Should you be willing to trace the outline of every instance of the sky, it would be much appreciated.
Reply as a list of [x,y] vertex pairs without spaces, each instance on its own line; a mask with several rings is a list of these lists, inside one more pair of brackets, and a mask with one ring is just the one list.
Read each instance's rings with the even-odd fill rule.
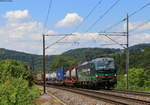
[[[3,2],[6,0],[0,0],[0,48],[4,48],[14,50],[21,51],[34,54],[42,54],[42,33],[47,34],[52,36],[46,37],[46,47],[50,45],[64,36],[57,36],[60,34],[68,34],[73,33],[73,35],[65,38],[58,43],[46,49],[46,54],[51,55],[56,54],[60,54],[63,52],[71,49],[87,47],[113,48],[123,48],[122,46],[118,45],[114,42],[105,36],[97,34],[102,31],[111,32],[126,32],[126,21],[122,22],[118,26],[113,28],[110,30],[105,30],[110,26],[123,19],[126,18],[127,12],[129,15],[136,11],[144,5],[150,2],[150,0],[90,0],[52,0],[51,8],[49,13],[46,27],[44,27],[45,22],[48,11],[49,4],[51,0],[14,0],[11,2]],[[131,46],[136,44],[145,43],[150,43],[150,15],[149,13],[150,9],[150,5],[147,6],[133,16],[129,17],[129,45]],[[112,39],[121,44],[126,44],[126,37],[118,36],[111,36]],[[117,2],[115,6],[112,6],[115,2]],[[112,7],[108,12],[107,11],[110,7]],[[93,23],[99,19],[95,24]],[[143,25],[141,24],[146,23]]]

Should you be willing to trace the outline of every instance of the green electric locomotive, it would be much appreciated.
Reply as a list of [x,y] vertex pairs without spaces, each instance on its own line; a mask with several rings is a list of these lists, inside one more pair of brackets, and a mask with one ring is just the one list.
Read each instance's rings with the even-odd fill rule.
[[86,62],[82,64],[75,69],[77,69],[78,81],[78,85],[81,87],[94,88],[98,89],[103,88],[108,89],[112,87],[117,83],[116,74],[115,62],[113,58],[103,57],[99,58],[97,58],[90,61]]

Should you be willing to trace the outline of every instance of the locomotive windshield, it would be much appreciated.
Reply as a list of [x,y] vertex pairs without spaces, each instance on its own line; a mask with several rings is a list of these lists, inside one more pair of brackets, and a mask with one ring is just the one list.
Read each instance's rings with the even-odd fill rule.
[[102,60],[97,60],[95,63],[96,70],[104,70],[115,69],[114,64],[114,60],[112,59],[100,59]]

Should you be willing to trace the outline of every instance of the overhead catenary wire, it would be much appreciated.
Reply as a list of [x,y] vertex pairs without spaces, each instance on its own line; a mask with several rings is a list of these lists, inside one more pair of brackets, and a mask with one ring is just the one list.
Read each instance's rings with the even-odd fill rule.
[[50,12],[52,7],[52,0],[49,1],[49,2],[47,14],[45,20],[43,27],[43,31],[42,34],[45,34],[45,32],[47,25],[49,17]]
[[123,48],[127,48],[123,46],[124,45],[117,42],[117,41],[113,39],[108,35],[106,34],[105,36],[112,41],[117,44],[123,47]]
[[75,34],[70,33],[72,34],[65,34],[67,35],[63,34],[65,35],[53,43],[47,46],[45,49],[47,49],[56,44],[60,41],[64,39],[65,37],[70,36]]
[[[145,8],[149,6],[150,6],[150,2],[149,2],[145,4],[141,7],[136,10],[130,14],[129,13],[129,18],[135,15],[139,12],[143,10]],[[104,32],[105,32],[112,29],[113,28],[119,25],[123,22],[126,21],[126,18],[123,19],[110,26],[105,29],[104,28]],[[101,32],[101,31],[100,30],[100,32]]]
[[103,19],[106,14],[110,12],[111,9],[112,11],[112,8],[116,6],[119,2],[121,0],[117,0],[104,12],[91,26],[90,24],[90,28],[89,26],[85,32],[87,32],[92,29],[93,29],[94,26],[102,19]]
[[[76,41],[76,42],[67,42],[67,43],[66,42],[58,42],[59,44],[70,44],[71,43],[72,44],[78,45],[82,43],[92,43],[88,41]],[[117,45],[113,43],[108,43],[109,44],[103,43],[99,45]],[[120,44],[120,45],[126,45],[126,44]],[[119,43],[118,43],[119,44]]]
[[55,42],[47,46],[46,49],[54,45],[60,41],[64,39],[68,36],[74,35],[72,33],[76,32],[81,26],[89,17],[94,11],[102,2],[104,0],[99,0],[97,4],[90,10],[87,16],[86,15],[82,23],[80,25],[79,23],[79,27],[78,25],[73,32],[69,34],[67,34],[62,37]]
[[140,8],[135,11],[128,16],[130,17],[136,14],[142,10],[146,7],[150,5],[150,2],[147,3]]
[[98,1],[98,2],[92,9],[84,19],[82,23],[76,27],[74,31],[72,32],[77,32],[77,31],[82,25],[90,16],[94,11],[102,2],[104,0],[102,0]]
[[142,23],[138,25],[134,28],[131,30],[129,31],[132,32],[142,27],[147,24],[150,24],[150,18],[148,21],[142,22]]
[[[69,45],[67,44],[71,45],[70,44],[72,45],[68,47],[70,47],[75,45],[79,45],[83,43],[88,43],[89,44],[91,42],[87,41],[78,41],[74,42],[59,42],[57,43],[61,45],[64,44],[65,44]],[[107,46],[112,45],[117,45],[114,43],[106,43],[108,44],[104,43],[99,44],[102,46],[106,46],[109,45]],[[57,45],[57,48],[53,48],[55,49],[53,53],[57,51],[58,48],[59,50],[61,46],[58,47]],[[122,45],[126,45],[124,44],[119,44]]]
[[81,26],[90,16],[95,10],[102,2],[104,0],[99,0],[97,4],[90,10],[87,16],[86,15],[82,23],[78,25],[72,33],[77,31]]
[[123,20],[117,22],[114,24],[113,24],[105,29],[104,31],[100,31],[97,33],[105,32],[112,29],[113,28],[119,25],[123,22],[125,21],[125,19],[121,19]]
[[[102,18],[115,6],[120,0],[117,0],[106,12],[102,15],[101,16],[97,21],[98,21]],[[62,40],[68,36],[72,35],[72,32],[70,35],[68,34],[63,37],[59,39],[55,42],[46,47],[46,49],[54,45],[58,42]],[[87,15],[87,19],[89,16],[88,15],[90,15],[96,7],[97,5],[88,13],[90,14]],[[97,3],[100,4],[102,2]]]
[[[123,19],[112,25],[108,27],[103,31],[99,31],[98,33],[103,32],[105,32],[117,26],[123,22],[126,21],[126,18]],[[133,16],[142,10],[150,5],[150,2],[146,4],[141,7],[135,11],[128,15],[130,16],[128,17],[132,17]],[[54,45],[65,38],[69,36],[72,36],[73,34],[71,33],[69,34],[68,34],[63,37],[59,39],[58,40],[47,47],[48,48]],[[106,36],[107,38],[108,36],[110,40],[111,40],[117,44],[116,41],[112,39],[112,38],[107,35]],[[113,8],[117,3],[121,0],[117,0],[114,4],[114,6],[112,5],[111,7]],[[120,45],[123,45],[121,44],[117,43]],[[110,11],[109,9],[108,13]],[[77,34],[74,34],[74,36],[75,35]],[[107,14],[107,13],[106,12],[106,14]],[[89,31],[89,30],[88,29],[88,31]]]
[[[135,11],[131,13],[128,17],[132,17],[133,16],[142,10],[150,5],[150,2],[147,3]],[[110,26],[103,31],[105,32],[121,24],[122,22],[127,20],[127,18],[122,19],[121,21],[119,21],[116,23]],[[145,22],[144,23],[139,25],[133,30],[131,31],[133,31],[139,28],[140,27],[141,27],[149,22],[147,21]],[[107,35],[104,35],[111,40],[116,43],[118,41],[113,40],[112,38]],[[120,45],[119,42],[118,44]],[[100,33],[100,32],[99,31],[99,33]],[[123,46],[122,45],[122,47],[123,47]]]

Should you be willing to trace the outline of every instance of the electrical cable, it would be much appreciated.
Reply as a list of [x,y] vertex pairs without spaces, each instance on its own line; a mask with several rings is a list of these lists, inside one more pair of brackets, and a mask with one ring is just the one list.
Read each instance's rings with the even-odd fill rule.
[[93,28],[101,19],[103,19],[106,14],[109,13],[110,9],[111,11],[113,7],[115,7],[120,0],[117,0],[114,4],[110,6],[111,7],[107,9],[104,13],[104,14],[101,15],[89,28],[86,28],[88,29],[84,32],[87,32]]
[[[133,16],[145,8],[150,5],[150,1],[149,3],[147,3],[143,6],[130,14],[129,17],[132,17]],[[117,26],[127,19],[128,18],[125,18],[120,21],[114,24],[107,28],[106,28],[104,32],[106,32],[106,30],[109,30]],[[146,24],[150,22],[148,21],[147,21],[142,24],[139,25],[134,29],[130,31],[133,31],[139,28],[140,27],[141,27]],[[106,37],[110,39],[114,42],[116,43],[118,41],[113,40],[112,38],[107,35],[105,35]],[[120,45],[119,42],[118,44]],[[122,44],[121,46],[123,47]]]
[[50,12],[52,5],[52,0],[50,0],[47,13],[46,17],[43,28],[43,35],[45,32],[45,30],[47,26],[47,24],[49,17]]
[[123,48],[127,48],[122,45],[123,44],[118,43],[118,42],[107,35],[105,35],[105,36],[117,44],[123,47]]
[[67,34],[61,38],[59,39],[55,42],[47,46],[46,49],[54,45],[60,41],[64,39],[68,36],[74,35],[72,34],[73,33],[79,29],[81,25],[85,22],[94,11],[102,2],[104,0],[100,0],[92,9],[84,19],[82,23],[77,27],[76,28],[73,32],[71,34]]
[[[149,3],[147,3],[135,11],[130,14],[129,17],[132,17],[133,16],[145,8],[150,5],[150,1]],[[123,19],[120,21],[119,21],[105,29],[104,32],[106,32],[106,30],[109,30],[119,25],[124,21],[127,19],[125,18]]]
[[147,24],[150,24],[150,18],[149,20],[142,23],[138,25],[134,28],[131,30],[129,31],[132,32],[134,31]]
[[[98,23],[100,19],[101,20],[115,5],[121,0],[117,0],[105,13],[98,18],[98,20],[93,23],[86,31],[87,32],[94,27],[94,25]],[[131,17],[133,16],[145,8],[150,5],[150,2],[146,4],[132,13],[128,16]],[[117,26],[127,19],[128,18],[126,18],[122,19],[121,21],[119,21],[116,23],[110,26],[103,31],[106,32],[106,30],[109,30]],[[74,35],[72,33],[70,34],[68,34],[58,40],[47,47],[48,48],[54,45],[68,36]],[[107,35],[105,35],[105,36],[117,44],[121,45],[121,46],[123,45],[119,43],[114,40]]]
[[83,21],[80,25],[75,28],[75,29],[72,33],[77,31],[81,26],[89,17],[100,4],[101,4],[103,0],[100,0],[92,9],[88,14],[87,17],[86,15]]
[[149,2],[143,6],[129,15],[129,17],[130,17],[136,14],[145,8],[150,5],[150,2]]

